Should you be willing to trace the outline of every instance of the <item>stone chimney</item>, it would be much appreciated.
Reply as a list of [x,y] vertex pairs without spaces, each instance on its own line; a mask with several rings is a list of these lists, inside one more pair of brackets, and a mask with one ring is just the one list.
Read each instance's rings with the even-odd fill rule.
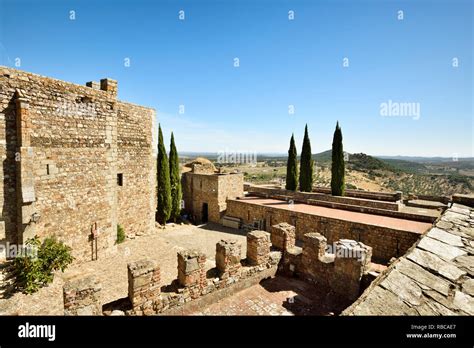
[[117,97],[117,94],[118,84],[116,80],[108,79],[110,78],[100,79],[100,89],[109,93],[115,97]]

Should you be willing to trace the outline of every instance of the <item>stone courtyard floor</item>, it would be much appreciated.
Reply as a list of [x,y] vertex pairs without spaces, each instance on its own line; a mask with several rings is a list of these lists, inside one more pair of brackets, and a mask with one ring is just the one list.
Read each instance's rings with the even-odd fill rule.
[[168,225],[165,230],[157,228],[152,234],[137,237],[119,245],[117,252],[114,256],[84,263],[70,267],[63,273],[58,273],[52,283],[31,295],[16,293],[8,299],[0,299],[0,315],[63,315],[63,301],[62,288],[65,280],[76,275],[86,273],[92,273],[99,279],[102,285],[101,297],[104,304],[128,296],[127,263],[147,257],[156,260],[161,269],[162,285],[168,284],[177,277],[177,252],[186,249],[197,249],[205,253],[207,257],[206,265],[209,269],[215,267],[215,253],[216,243],[223,239],[233,238],[242,242],[242,259],[246,254],[246,236],[244,232],[228,228],[215,224],[208,224],[200,227],[191,225]]

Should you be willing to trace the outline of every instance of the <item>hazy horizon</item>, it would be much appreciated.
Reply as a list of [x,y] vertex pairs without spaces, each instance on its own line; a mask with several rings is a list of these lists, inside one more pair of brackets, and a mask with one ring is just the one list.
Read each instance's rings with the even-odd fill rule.
[[[415,159],[419,158],[426,159],[441,159],[452,160],[454,157],[432,156],[417,156],[395,155],[383,155],[367,153],[363,154],[369,155],[373,157],[385,159],[394,158],[408,158]],[[186,156],[187,155],[212,155],[217,156],[219,153],[219,151],[210,152],[208,151],[179,151],[179,149],[177,154]],[[260,152],[256,151],[257,155],[262,155],[270,157],[285,157],[288,155],[287,152],[283,153],[273,152]],[[460,160],[474,160],[474,157],[464,157],[458,156],[457,159]],[[329,151],[330,149],[324,151],[318,152],[314,152],[311,154],[316,155]],[[356,152],[344,151],[350,154],[356,154]]]

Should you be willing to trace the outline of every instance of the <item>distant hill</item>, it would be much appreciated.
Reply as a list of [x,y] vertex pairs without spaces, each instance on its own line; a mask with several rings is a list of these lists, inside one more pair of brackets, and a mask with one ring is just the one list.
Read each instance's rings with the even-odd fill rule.
[[332,160],[332,150],[328,150],[320,153],[314,154],[313,153],[312,158],[313,160],[319,163],[324,162],[331,162]]
[[394,159],[382,159],[383,163],[384,162],[392,168],[409,173],[424,173],[428,171],[428,169],[425,165],[421,163],[408,161],[404,160]]
[[374,170],[384,170],[397,171],[397,169],[386,162],[366,154],[362,153],[355,154],[350,154],[348,163],[353,169],[361,171]]
[[[353,169],[361,171],[378,170],[387,170],[396,171],[397,168],[392,167],[389,163],[386,162],[369,155],[362,153],[357,153],[355,154],[348,154],[348,159],[347,166]],[[312,158],[316,163],[323,164],[330,164],[332,160],[332,150],[328,150],[317,154],[313,154]]]
[[[382,192],[391,191],[401,191],[406,194],[449,195],[456,193],[474,193],[474,160],[462,159],[455,161],[446,159],[435,161],[430,161],[416,162],[412,156],[410,161],[399,158],[390,158],[373,156],[362,153],[348,153],[348,159],[346,163],[346,188]],[[258,164],[226,164],[222,165],[226,171],[237,170],[242,172],[246,181],[262,184],[280,184],[285,181],[287,154],[270,154],[258,153],[257,158]],[[312,158],[316,163],[314,174],[315,185],[330,187],[332,151],[329,150],[313,154]],[[200,156],[209,158],[212,162],[217,160],[217,153],[181,153],[181,158],[186,162],[185,156],[196,157]]]

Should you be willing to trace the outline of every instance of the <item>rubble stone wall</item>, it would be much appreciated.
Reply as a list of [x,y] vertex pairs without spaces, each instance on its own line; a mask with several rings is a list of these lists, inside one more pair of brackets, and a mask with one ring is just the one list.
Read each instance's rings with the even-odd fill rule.
[[[280,270],[287,275],[296,275],[305,280],[315,284],[321,289],[327,290],[329,296],[334,300],[345,305],[349,304],[356,300],[363,290],[362,284],[363,277],[369,270],[369,265],[371,261],[372,248],[362,243],[347,239],[343,239],[336,242],[332,248],[328,246],[326,237],[318,233],[311,232],[305,234],[302,248],[296,247],[290,244],[284,245],[280,248],[283,252],[284,257],[283,261],[280,265]],[[286,224],[284,230],[288,235],[294,234],[294,230],[290,229],[291,225]],[[282,231],[281,223],[272,227],[274,231]]]

